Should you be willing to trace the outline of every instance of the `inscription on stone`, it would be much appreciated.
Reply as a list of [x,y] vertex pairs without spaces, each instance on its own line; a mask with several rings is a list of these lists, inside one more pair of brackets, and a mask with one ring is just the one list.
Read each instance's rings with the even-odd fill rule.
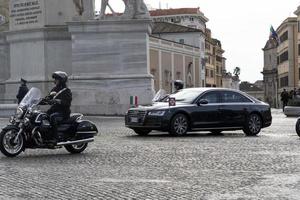
[[16,29],[31,28],[36,27],[43,23],[43,11],[42,7],[41,2],[40,0],[13,0],[11,1],[10,10],[10,25],[12,29]]

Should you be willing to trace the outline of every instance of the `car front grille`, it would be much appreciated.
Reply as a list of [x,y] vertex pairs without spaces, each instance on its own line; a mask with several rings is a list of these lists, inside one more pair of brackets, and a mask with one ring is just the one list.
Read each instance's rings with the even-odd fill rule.
[[[129,121],[127,122],[131,123],[135,123],[142,124],[144,122],[145,118],[145,117],[147,113],[145,110],[129,110],[127,116]],[[133,119],[137,119],[137,121],[133,121]]]
[[128,116],[133,117],[143,117],[144,118],[146,114],[146,111],[142,110],[129,110],[128,112]]

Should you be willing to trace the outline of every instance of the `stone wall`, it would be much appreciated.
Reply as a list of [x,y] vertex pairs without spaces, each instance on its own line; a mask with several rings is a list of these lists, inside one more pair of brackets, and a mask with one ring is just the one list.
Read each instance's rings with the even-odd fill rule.
[[4,99],[5,89],[5,85],[3,84],[1,84],[2,83],[10,77],[9,60],[9,46],[6,40],[6,35],[2,32],[0,32],[0,68],[1,72],[0,75],[0,99]]

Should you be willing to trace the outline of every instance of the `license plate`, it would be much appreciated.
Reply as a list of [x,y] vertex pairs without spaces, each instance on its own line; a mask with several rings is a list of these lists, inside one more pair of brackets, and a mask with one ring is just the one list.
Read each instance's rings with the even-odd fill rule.
[[130,120],[130,122],[137,123],[138,122],[138,118],[136,117],[131,117]]

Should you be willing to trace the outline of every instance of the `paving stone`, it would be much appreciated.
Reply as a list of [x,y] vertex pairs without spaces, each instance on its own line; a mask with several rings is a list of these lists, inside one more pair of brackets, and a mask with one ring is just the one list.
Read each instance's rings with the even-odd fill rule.
[[[27,150],[15,158],[10,158],[0,155],[0,199],[106,199],[119,200],[128,199],[145,200],[160,199],[164,200],[181,199],[217,200],[258,199],[290,199],[299,199],[300,193],[300,140],[295,131],[296,118],[288,118],[279,110],[272,110],[273,120],[272,126],[265,129],[256,137],[246,137],[242,131],[227,131],[221,136],[214,136],[206,132],[192,133],[184,137],[171,137],[165,133],[154,131],[147,137],[138,136],[131,130],[124,127],[124,117],[87,117],[91,120],[95,121],[101,134],[97,136],[95,142],[90,144],[84,153],[77,155],[69,155],[65,149],[53,150]],[[7,123],[7,119],[0,119],[1,128]]]

